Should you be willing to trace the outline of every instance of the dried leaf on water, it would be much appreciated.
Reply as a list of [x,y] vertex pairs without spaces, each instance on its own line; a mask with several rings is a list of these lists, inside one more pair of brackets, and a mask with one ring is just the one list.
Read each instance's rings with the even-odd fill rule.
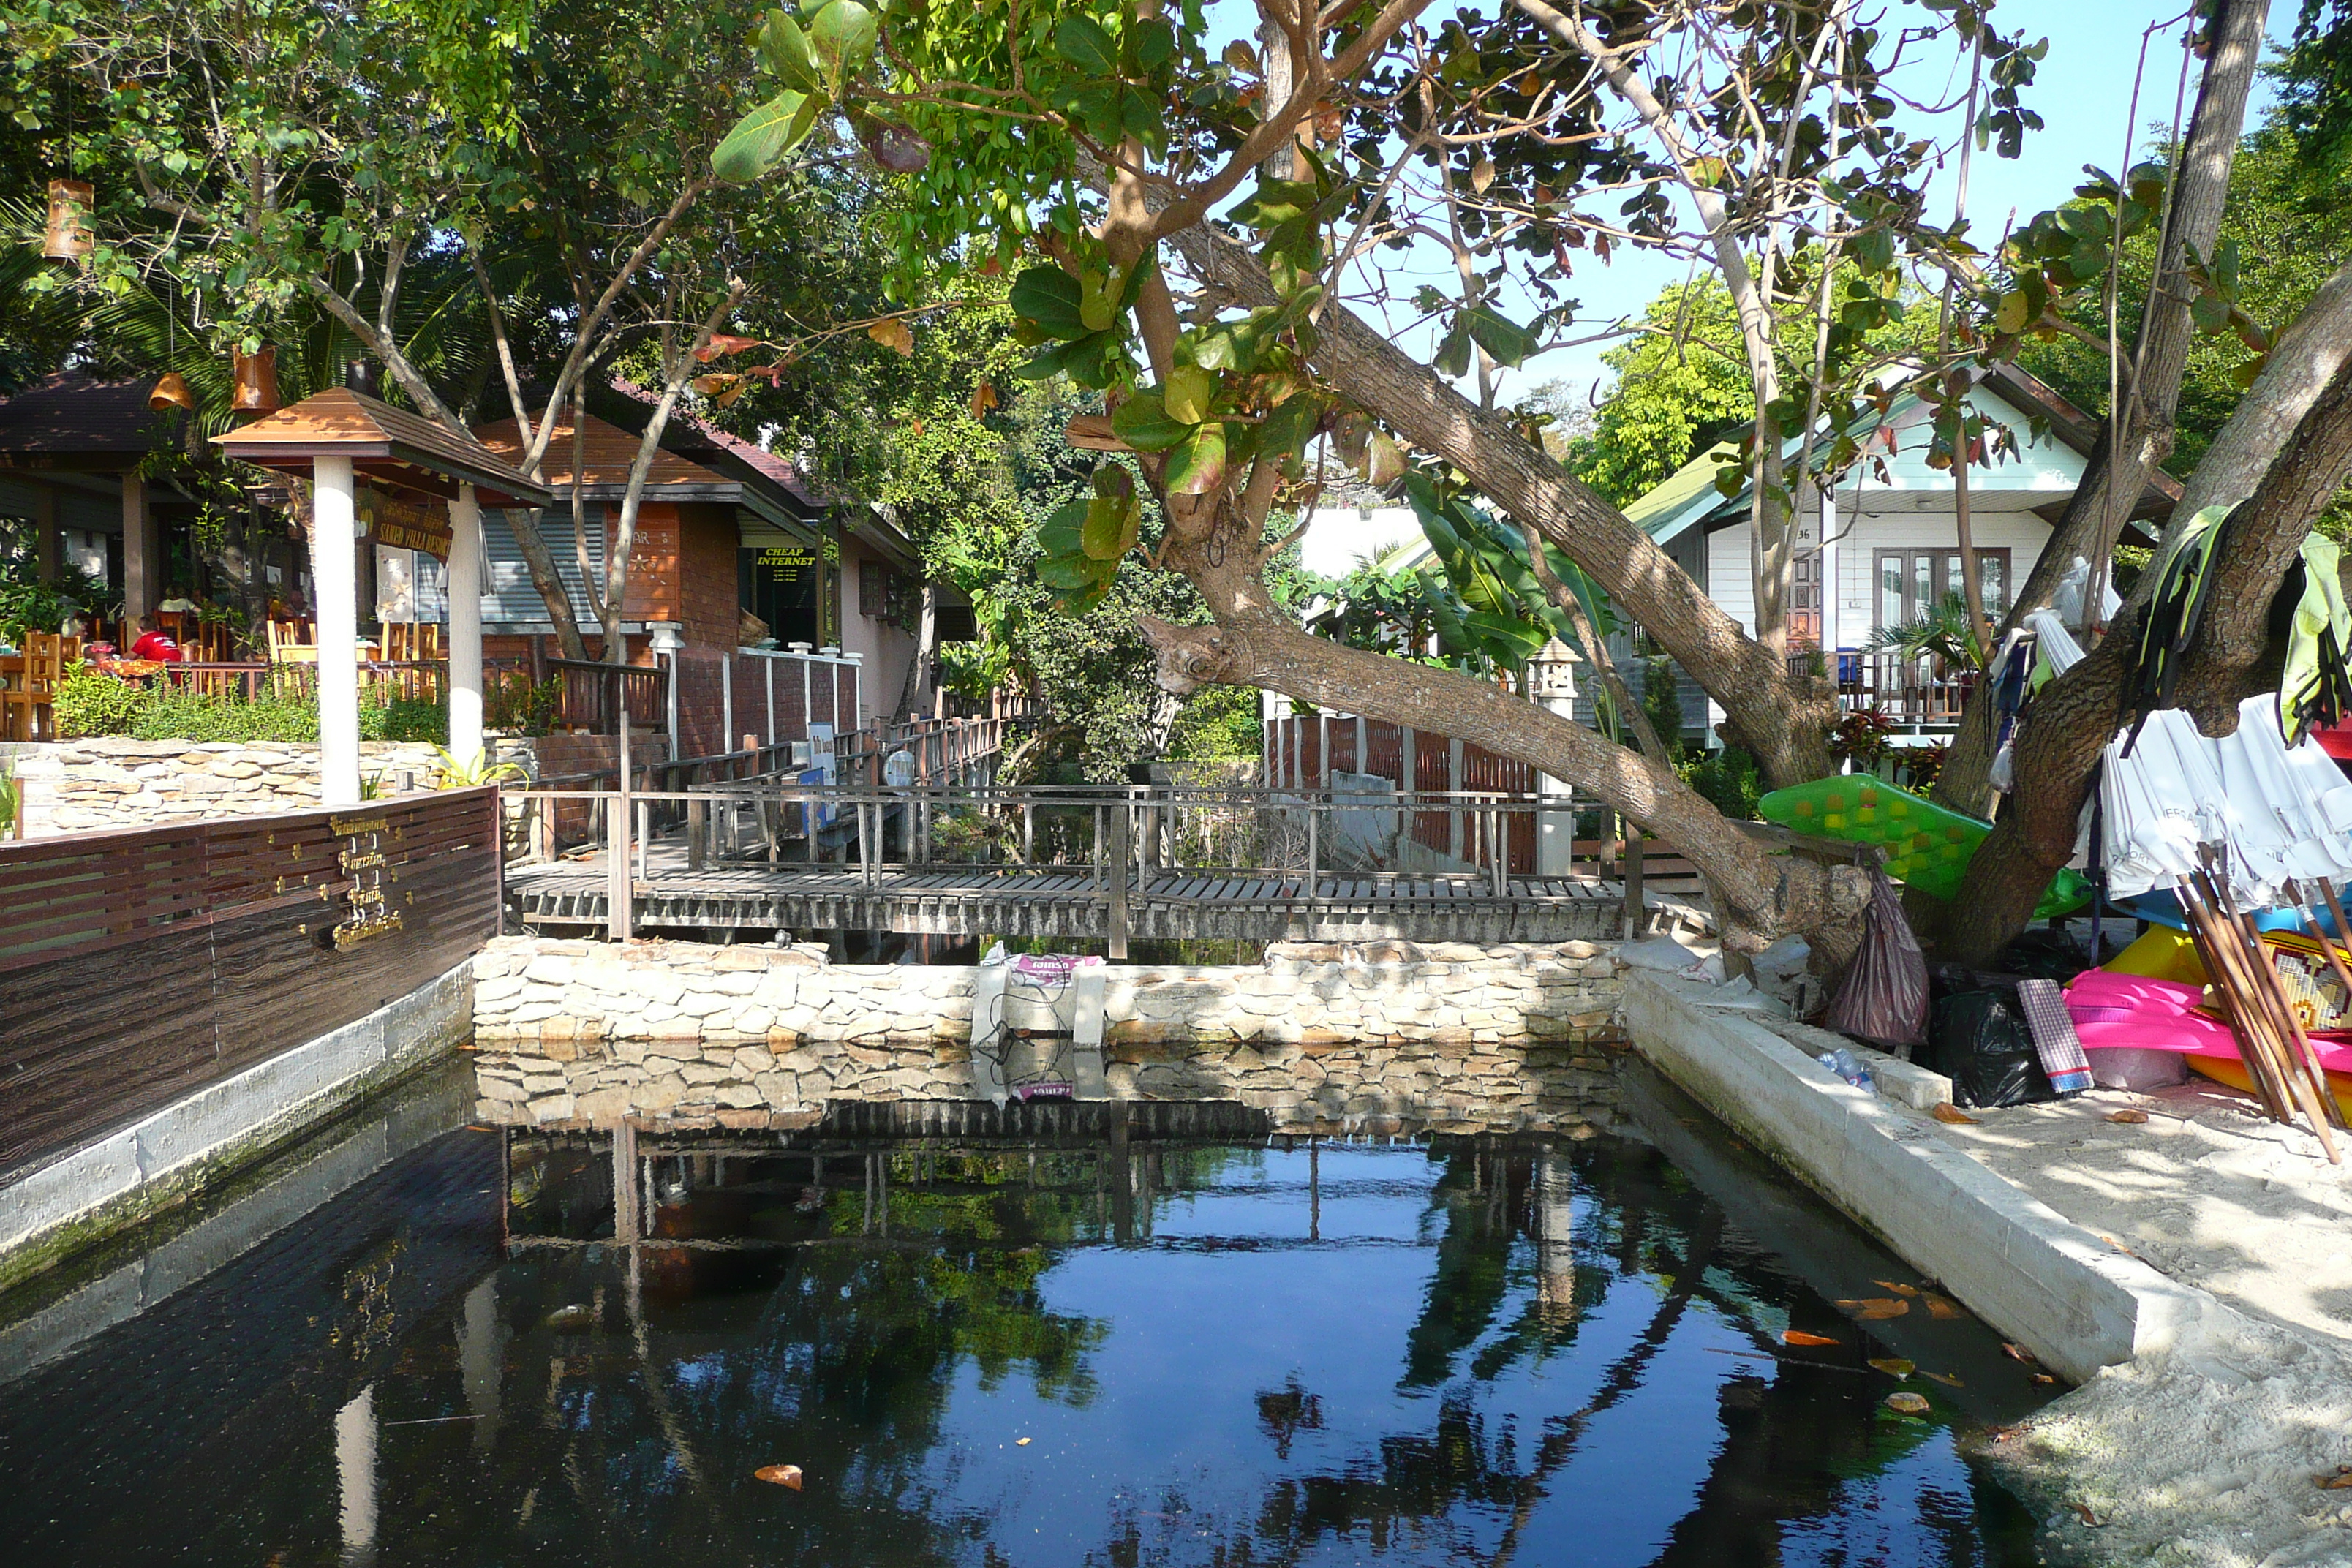
[[1930,1114],[1936,1121],[1957,1125],[1977,1125],[1977,1119],[1969,1116],[1948,1102],[1942,1102],[1930,1109]]
[[2051,1374],[2037,1372],[2031,1374],[2032,1380],[2039,1384],[2054,1384],[2056,1379]]
[[595,1310],[587,1304],[573,1303],[559,1308],[548,1313],[543,1321],[545,1326],[559,1332],[582,1332],[593,1328],[597,1321]]
[[1874,1279],[1874,1283],[1898,1295],[1906,1297],[1916,1297],[1921,1293],[1919,1287],[1882,1279]]
[[1948,1387],[1958,1388],[1965,1386],[1962,1379],[1955,1375],[1923,1370],[1918,1374]]
[[2002,1342],[2003,1352],[2012,1359],[2028,1365],[2038,1365],[2038,1358],[2027,1349],[2014,1342]]
[[2135,1109],[2126,1108],[2108,1113],[2104,1118],[2107,1122],[2121,1124],[2145,1124],[2149,1119],[2147,1112]]
[[798,1491],[803,1489],[803,1471],[800,1466],[788,1464],[775,1464],[761,1468],[754,1472],[755,1479]]
[[1783,1343],[1797,1346],[1832,1346],[1842,1342],[1835,1338],[1815,1334],[1793,1329],[1784,1330],[1780,1337]]
[[1897,1378],[1906,1378],[1916,1370],[1914,1363],[1901,1358],[1870,1358],[1867,1364],[1875,1370]]
[[1901,1299],[1889,1297],[1841,1300],[1836,1305],[1851,1311],[1861,1321],[1882,1321],[1906,1315],[1909,1310],[1909,1302]]
[[1923,1292],[1922,1298],[1931,1317],[1938,1321],[1957,1321],[1968,1317],[1966,1310],[1944,1296],[1931,1292]]
[[1906,1415],[1925,1415],[1930,1408],[1929,1401],[1923,1395],[1914,1393],[1899,1391],[1887,1395],[1883,1402],[1887,1408]]
[[1025,1436],[1015,1439],[1015,1446],[1028,1446],[1033,1442],[1033,1438]]

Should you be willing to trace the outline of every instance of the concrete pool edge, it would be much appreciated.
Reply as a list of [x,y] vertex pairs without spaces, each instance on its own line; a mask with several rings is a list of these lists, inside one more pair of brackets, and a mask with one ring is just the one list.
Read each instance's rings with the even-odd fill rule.
[[1778,1034],[1746,1016],[1704,1005],[1705,990],[1654,973],[1628,976],[1625,1019],[1633,1047],[1698,1101],[2001,1331],[2075,1383],[2087,1382],[2104,1367],[2179,1348],[2205,1331],[2233,1326],[2240,1314],[2211,1293],[2169,1278],[2074,1223],[1931,1134],[1922,1117],[1839,1079]]
[[38,1274],[76,1251],[171,1205],[224,1176],[260,1160],[353,1105],[446,1056],[472,1032],[473,983],[470,958],[376,1011],[194,1092],[84,1146],[43,1163],[0,1188],[0,1289]]

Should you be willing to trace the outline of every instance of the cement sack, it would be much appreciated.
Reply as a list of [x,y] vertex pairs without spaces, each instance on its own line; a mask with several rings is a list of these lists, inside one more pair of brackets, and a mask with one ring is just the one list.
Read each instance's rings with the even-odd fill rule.
[[1669,937],[1654,937],[1622,945],[1616,953],[1620,963],[1628,966],[1665,972],[1682,978],[1696,980],[1712,984],[1720,984],[1726,976],[1719,954],[1697,954]]

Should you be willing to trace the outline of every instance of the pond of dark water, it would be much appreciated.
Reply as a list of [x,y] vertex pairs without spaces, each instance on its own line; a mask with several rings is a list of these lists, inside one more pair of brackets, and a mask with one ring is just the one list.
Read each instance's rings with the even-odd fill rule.
[[[1970,1425],[2017,1418],[2054,1393],[2002,1353],[1997,1338],[1636,1068],[1613,1131],[1363,1144],[1132,1139],[1044,1148],[791,1138],[640,1144],[650,1243],[616,1247],[605,1142],[465,1129],[462,1079],[429,1082],[161,1226],[0,1303],[0,1560],[25,1564],[785,1564],[856,1568],[1323,1564],[2002,1564],[2032,1562],[2023,1510],[1960,1455]],[[1856,1300],[1903,1300],[1900,1316],[1856,1321]],[[756,1478],[776,1464],[799,1467],[798,1490]],[[1887,1409],[1895,1391],[1924,1394],[1924,1416]]]

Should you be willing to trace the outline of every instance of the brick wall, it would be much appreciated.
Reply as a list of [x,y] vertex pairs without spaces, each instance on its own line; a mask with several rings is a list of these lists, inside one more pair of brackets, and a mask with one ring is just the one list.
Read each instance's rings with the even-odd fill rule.
[[738,645],[740,626],[739,535],[732,507],[690,503],[677,508],[676,571],[678,616],[688,646],[730,649]]

